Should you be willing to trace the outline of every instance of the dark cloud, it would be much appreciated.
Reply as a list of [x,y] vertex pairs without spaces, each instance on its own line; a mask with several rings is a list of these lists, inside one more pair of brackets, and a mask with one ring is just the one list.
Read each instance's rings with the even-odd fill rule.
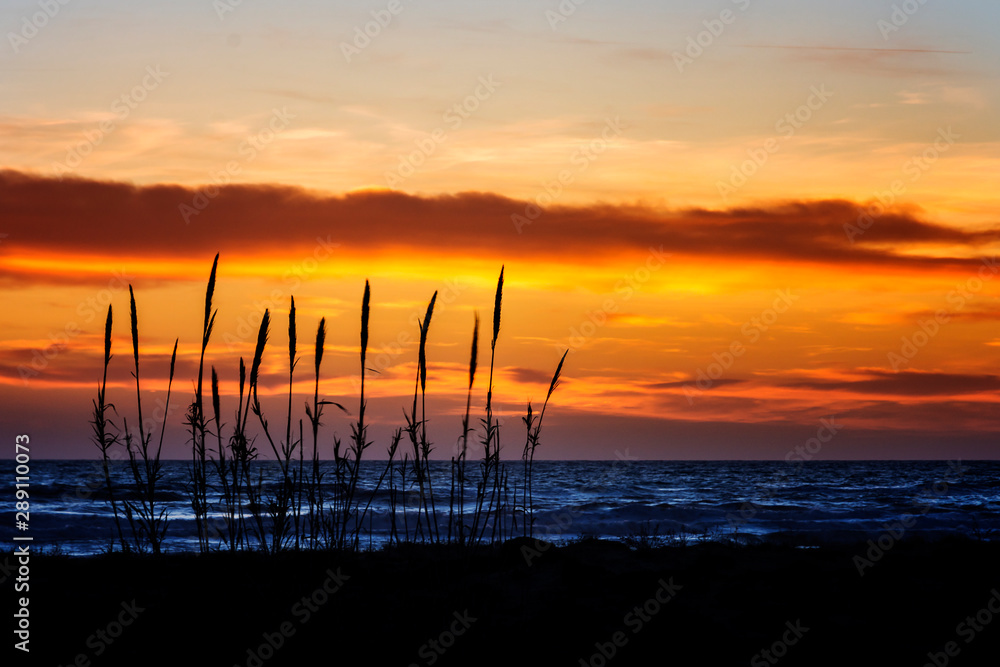
[[979,375],[912,371],[886,372],[873,370],[866,373],[867,377],[859,380],[841,381],[799,381],[786,386],[826,390],[846,390],[858,393],[909,396],[923,396],[967,394],[1000,390],[1000,376],[987,374]]
[[[949,321],[958,319],[971,322],[992,322],[1000,320],[1000,309],[985,307],[987,308],[971,308],[967,310],[957,311],[948,313]],[[933,318],[938,314],[934,311],[922,311],[916,319],[917,322],[928,317]]]
[[[975,269],[980,260],[968,255],[985,252],[985,245],[998,240],[998,230],[969,231],[919,219],[913,212],[892,212],[876,217],[863,233],[850,240],[846,227],[857,223],[864,209],[848,201],[793,202],[766,207],[713,211],[698,209],[667,211],[628,205],[556,206],[545,210],[532,220],[512,217],[538,213],[528,203],[485,192],[423,197],[380,191],[332,196],[286,186],[238,185],[198,190],[172,185],[139,186],[79,179],[56,180],[3,170],[0,174],[0,207],[8,236],[0,246],[0,253],[83,254],[115,259],[212,257],[217,250],[230,255],[252,256],[338,243],[341,252],[366,253],[411,252],[473,255],[486,258],[533,257],[568,263],[648,252],[651,247],[682,256],[707,256],[738,260],[797,261],[830,265],[863,264],[906,269],[949,268]],[[945,244],[959,249],[957,257],[918,253],[923,244]]]
[[[682,388],[686,387],[699,392],[703,390],[698,388],[695,379],[681,382],[668,382],[654,383],[646,385],[649,389],[663,389]],[[721,378],[712,381],[711,386],[705,389],[704,391],[709,391],[714,388],[729,385],[742,383],[746,380],[738,379],[731,379]]]
[[535,383],[547,385],[551,382],[552,376],[552,371],[543,371],[534,369],[518,367],[509,367],[504,370],[509,374],[518,382],[525,383]]

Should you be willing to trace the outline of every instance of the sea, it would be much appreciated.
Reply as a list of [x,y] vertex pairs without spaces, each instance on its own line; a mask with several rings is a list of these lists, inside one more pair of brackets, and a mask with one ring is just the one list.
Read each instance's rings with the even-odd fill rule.
[[[532,476],[533,535],[555,543],[591,538],[623,541],[633,547],[692,544],[703,541],[774,542],[805,548],[828,544],[918,538],[935,540],[956,535],[975,540],[1000,540],[1000,461],[644,461],[621,458],[610,461],[535,461]],[[73,555],[97,554],[117,548],[113,516],[100,461],[62,460],[32,460],[28,471],[29,517],[15,517],[13,481],[8,487],[10,517],[0,524],[0,539],[9,546],[15,536],[30,537],[34,550]],[[165,461],[156,499],[168,523],[163,548],[169,552],[198,551],[197,530],[191,502],[190,461]],[[386,463],[373,460],[363,462],[356,497],[367,509],[356,546],[361,549],[380,549],[389,540],[392,521],[386,478],[378,485]],[[448,520],[451,463],[431,461],[431,479],[441,535]],[[508,473],[508,503],[523,506],[523,468],[520,461],[505,462]],[[407,488],[406,518],[397,504],[396,526],[415,526],[418,488]],[[254,475],[262,475],[266,497],[280,479],[280,470],[275,462],[258,462]],[[131,475],[123,462],[112,462],[112,478],[121,498],[130,486]],[[322,462],[325,497],[336,495],[332,462]],[[221,517],[222,498],[210,476],[209,502],[214,517]],[[463,518],[469,522],[476,500],[472,481],[465,490]],[[505,529],[520,536],[525,527],[523,514],[515,513]],[[469,480],[480,474],[478,463],[468,462]],[[14,477],[15,461],[9,461],[10,478]],[[223,548],[217,538],[211,548]]]

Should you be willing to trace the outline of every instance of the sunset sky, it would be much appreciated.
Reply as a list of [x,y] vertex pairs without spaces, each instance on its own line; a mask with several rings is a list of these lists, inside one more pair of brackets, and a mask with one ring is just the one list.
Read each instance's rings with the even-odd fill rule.
[[[295,295],[299,333],[295,420],[312,389],[313,337],[322,316],[329,326],[321,392],[356,413],[360,304],[366,278],[373,292],[368,380],[374,455],[380,457],[412,394],[420,317],[435,290],[439,296],[429,336],[428,406],[436,456],[450,456],[460,433],[474,312],[484,319],[473,407],[478,420],[485,402],[493,295],[501,265],[506,275],[495,388],[507,456],[520,455],[525,403],[541,404],[562,352],[571,350],[542,433],[543,458],[784,459],[791,451],[820,459],[1000,457],[1000,187],[1000,42],[1000,4],[983,2],[727,0],[710,1],[294,2],[183,0],[169,3],[3,1],[0,53],[0,264],[5,306],[0,313],[0,422],[5,439],[28,432],[37,458],[93,458],[88,419],[100,374],[104,317],[111,302],[115,319],[110,398],[124,417],[135,414],[128,318],[130,283],[137,297],[145,413],[163,402],[172,343],[180,341],[166,437],[168,458],[188,455],[182,422],[197,371],[206,279],[218,251],[217,321],[207,357],[222,379],[224,416],[233,421],[239,358],[252,356],[260,315],[269,308],[272,322],[262,381],[271,423],[286,422],[288,297]],[[328,412],[324,433],[348,438],[350,417]]]

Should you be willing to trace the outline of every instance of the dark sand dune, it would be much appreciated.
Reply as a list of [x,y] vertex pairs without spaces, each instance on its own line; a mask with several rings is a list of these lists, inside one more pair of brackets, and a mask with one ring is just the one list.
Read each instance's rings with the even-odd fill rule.
[[[649,665],[912,665],[937,664],[992,665],[1000,651],[1000,615],[988,609],[1000,610],[1000,544],[954,541],[897,543],[860,576],[854,560],[867,546],[800,549],[773,546],[733,547],[713,544],[632,552],[619,543],[585,542],[537,553],[526,551],[532,543],[521,540],[471,556],[450,549],[413,546],[390,551],[355,554],[316,553],[175,555],[141,558],[117,555],[85,558],[35,557],[32,564],[32,654],[38,664],[149,665]],[[129,623],[115,639],[116,620]],[[94,633],[103,629],[110,644]],[[955,657],[945,654],[949,641]],[[530,568],[524,554],[534,555]]]

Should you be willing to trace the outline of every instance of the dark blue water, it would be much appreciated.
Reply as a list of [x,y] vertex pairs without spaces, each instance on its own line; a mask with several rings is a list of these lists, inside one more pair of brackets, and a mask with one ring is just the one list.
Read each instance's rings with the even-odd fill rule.
[[[536,462],[533,483],[537,535],[558,542],[589,536],[612,539],[651,535],[667,544],[702,540],[779,541],[802,546],[869,539],[883,533],[887,526],[905,526],[908,534],[933,538],[956,533],[979,539],[1000,539],[1000,461],[811,462],[798,465],[781,462],[685,462],[616,460],[607,461]],[[113,521],[99,462],[86,461],[32,461],[30,475],[30,533],[36,548],[57,548],[72,554],[99,553],[114,541]],[[166,550],[197,550],[196,530],[189,495],[189,462],[168,461],[158,500],[168,512]],[[386,489],[373,490],[385,463],[370,461],[364,466],[358,494],[363,504],[373,501],[362,530],[361,547],[378,546],[386,541],[390,524]],[[448,507],[449,463],[432,463],[436,505],[444,526]],[[8,518],[0,524],[0,537],[8,546],[16,533],[12,501]],[[521,463],[509,463],[511,494],[521,484]],[[278,469],[272,462],[261,465],[266,480],[276,481]],[[115,468],[115,482],[122,490],[128,486],[125,468]],[[408,492],[409,523],[413,525],[417,491]],[[466,512],[473,510],[473,490],[466,489]],[[209,503],[218,510],[222,500],[212,491]],[[469,462],[469,476],[477,475],[478,464]],[[13,502],[13,480],[6,493]],[[327,498],[335,492],[328,483]],[[8,462],[12,481],[14,463]]]

